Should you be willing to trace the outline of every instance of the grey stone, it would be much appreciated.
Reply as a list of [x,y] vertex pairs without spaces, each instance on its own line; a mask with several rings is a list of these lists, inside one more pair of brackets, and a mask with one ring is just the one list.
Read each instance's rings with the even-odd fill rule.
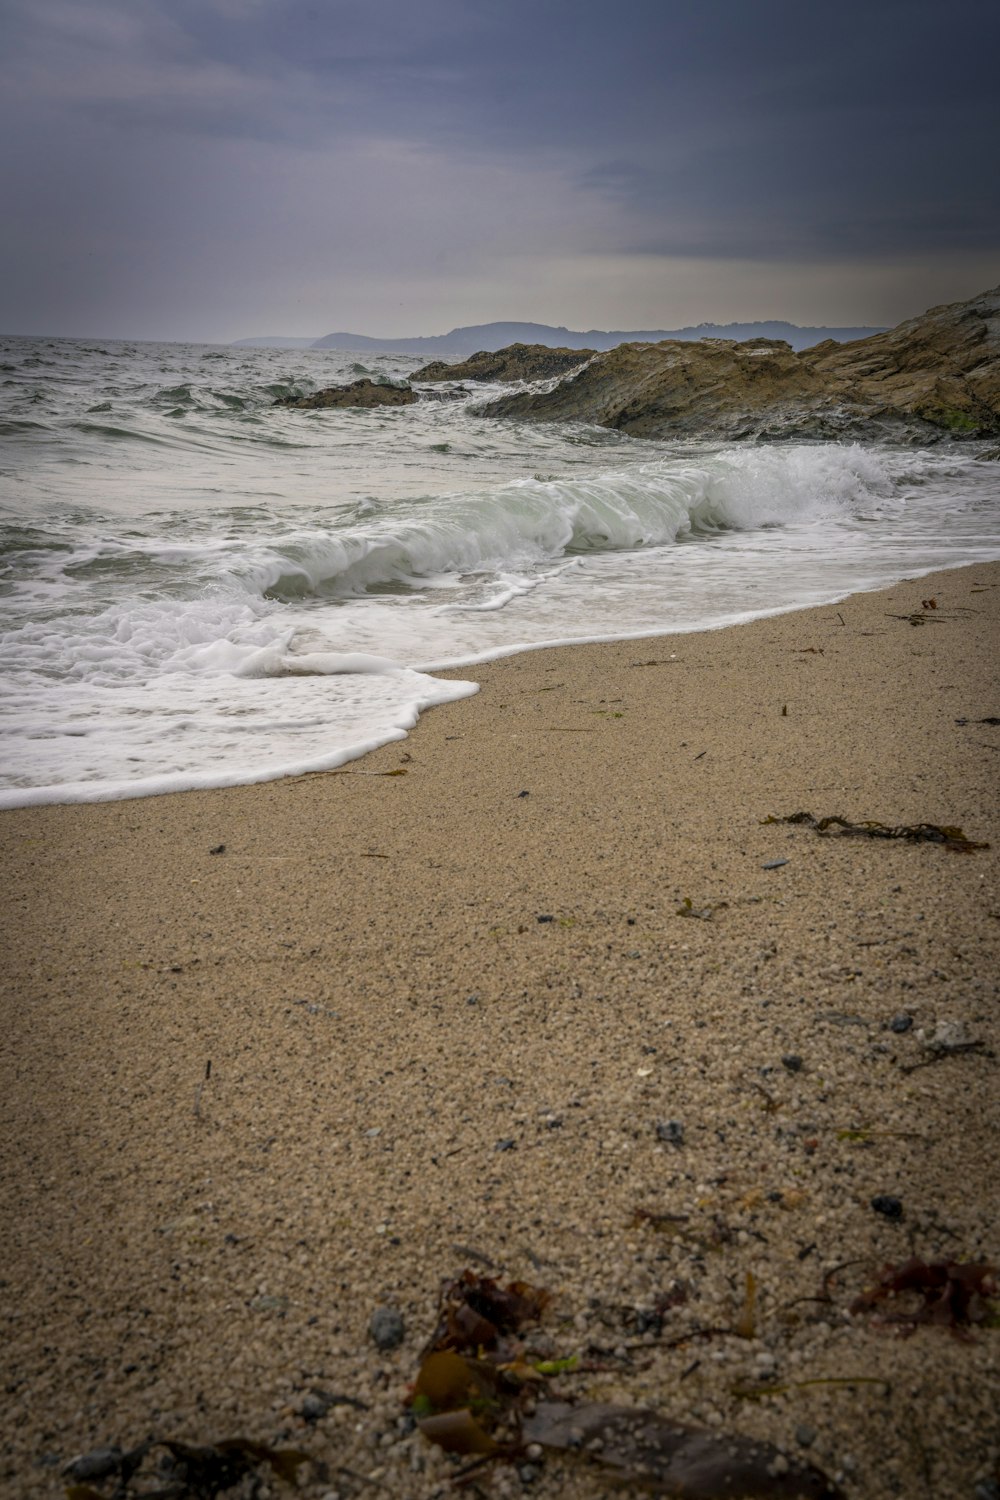
[[889,1030],[896,1034],[904,1034],[912,1028],[913,1024],[913,1017],[909,1014],[904,1012],[900,1012],[891,1019],[889,1023]]
[[77,1482],[99,1481],[119,1472],[123,1451],[115,1446],[97,1449],[73,1459],[63,1471],[66,1476]]
[[685,1131],[683,1123],[677,1120],[658,1121],[655,1127],[657,1138],[660,1140],[678,1147],[684,1144]]
[[894,1195],[879,1194],[871,1199],[871,1207],[877,1213],[891,1220],[900,1220],[903,1216],[903,1205],[901,1200]]
[[379,1307],[373,1313],[370,1320],[369,1329],[370,1334],[377,1347],[384,1352],[388,1352],[398,1347],[403,1342],[405,1335],[405,1323],[398,1310],[388,1307]]

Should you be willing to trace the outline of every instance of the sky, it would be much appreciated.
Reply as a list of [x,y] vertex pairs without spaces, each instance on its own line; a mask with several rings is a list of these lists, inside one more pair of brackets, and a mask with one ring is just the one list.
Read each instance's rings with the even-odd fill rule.
[[1000,5],[986,0],[525,0],[0,0],[0,332],[221,341],[262,334],[410,336],[503,319],[625,331],[776,317],[807,325],[887,325],[1000,283]]

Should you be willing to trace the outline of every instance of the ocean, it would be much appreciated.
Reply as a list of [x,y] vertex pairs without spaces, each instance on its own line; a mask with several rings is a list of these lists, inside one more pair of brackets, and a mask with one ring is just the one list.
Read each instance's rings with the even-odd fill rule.
[[[425,708],[475,692],[476,662],[545,644],[683,633],[825,602],[935,569],[1000,558],[1000,466],[980,443],[915,449],[828,443],[760,446],[640,441],[588,425],[532,425],[477,416],[478,404],[510,387],[425,388],[434,397],[404,408],[312,411],[275,408],[276,399],[361,377],[404,379],[421,363],[414,357],[186,344],[0,337],[0,807],[124,797],[244,783],[333,767],[405,734]],[[466,681],[435,678],[442,666],[460,666]]]

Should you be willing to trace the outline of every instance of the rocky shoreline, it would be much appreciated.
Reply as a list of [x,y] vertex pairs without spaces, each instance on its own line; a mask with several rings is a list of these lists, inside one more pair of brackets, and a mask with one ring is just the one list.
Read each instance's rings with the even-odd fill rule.
[[[704,438],[728,441],[845,440],[933,443],[945,439],[985,439],[1000,436],[1000,286],[968,300],[935,308],[888,331],[846,345],[829,339],[800,352],[781,340],[761,338],[741,342],[717,338],[622,344],[606,352],[516,343],[496,352],[482,351],[459,363],[432,362],[411,374],[414,382],[498,381],[535,383],[561,377],[551,390],[520,390],[481,405],[481,415],[537,421],[589,422],[649,440]],[[275,405],[305,409],[399,405],[442,397],[436,392],[416,393],[410,385],[364,380],[278,401]]]
[[486,415],[546,421],[585,421],[640,437],[657,439],[709,437],[730,440],[884,440],[928,443],[945,438],[987,438],[1000,434],[1000,286],[967,301],[938,307],[889,331],[847,345],[827,340],[797,353],[784,341],[764,339],[742,342],[716,339],[623,345],[594,357],[580,373],[566,377],[549,392],[521,392],[499,398],[481,408]]

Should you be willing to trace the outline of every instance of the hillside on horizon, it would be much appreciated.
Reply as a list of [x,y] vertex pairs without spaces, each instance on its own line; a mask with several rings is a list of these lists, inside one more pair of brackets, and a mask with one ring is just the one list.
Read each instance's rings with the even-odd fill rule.
[[886,331],[880,327],[810,327],[779,320],[724,324],[707,323],[670,330],[603,331],[599,330],[575,331],[562,327],[529,322],[498,322],[458,327],[445,334],[404,338],[377,338],[345,331],[334,332],[313,340],[273,335],[234,340],[234,346],[334,349],[346,351],[462,359],[481,351],[496,351],[516,342],[605,351],[632,342],[656,343],[669,339],[691,341],[707,338],[723,338],[742,342],[754,338],[784,339],[796,350],[808,348],[827,339],[848,342]]

